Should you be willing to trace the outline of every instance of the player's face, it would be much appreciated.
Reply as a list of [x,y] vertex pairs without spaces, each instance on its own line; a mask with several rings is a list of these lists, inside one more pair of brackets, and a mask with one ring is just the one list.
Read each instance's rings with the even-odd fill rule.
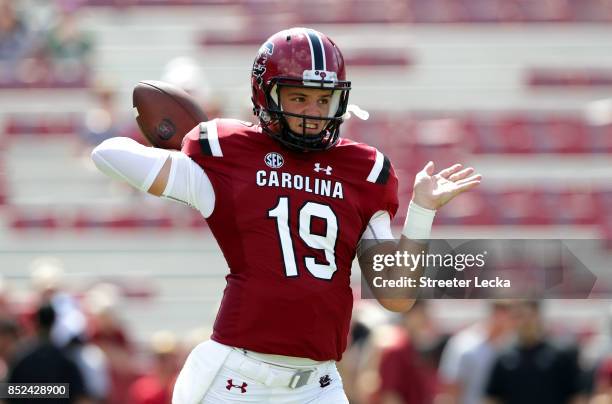
[[[332,90],[303,88],[299,87],[280,87],[280,102],[283,111],[291,113],[320,117],[328,117],[332,94]],[[305,122],[306,126],[305,131],[303,126],[304,122],[302,118],[286,116],[287,123],[292,131],[299,134],[304,133],[307,135],[315,135],[321,132],[324,128],[328,121],[316,119],[307,119]]]

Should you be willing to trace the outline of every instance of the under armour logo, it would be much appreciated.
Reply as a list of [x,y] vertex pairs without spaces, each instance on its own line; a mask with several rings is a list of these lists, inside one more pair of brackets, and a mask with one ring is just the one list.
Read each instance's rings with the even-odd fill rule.
[[323,388],[329,385],[331,385],[330,384],[332,380],[329,376],[330,375],[326,375],[322,377],[321,377],[319,381],[321,388]]
[[246,388],[248,385],[247,383],[243,382],[242,385],[237,385],[233,384],[233,379],[228,379],[226,388],[227,390],[231,390],[233,388],[239,388],[241,391],[241,393],[246,393]]
[[320,163],[315,163],[314,171],[318,173],[318,172],[323,171],[328,175],[331,175],[332,169],[332,167],[330,166],[325,167],[327,168],[322,168],[320,167]]

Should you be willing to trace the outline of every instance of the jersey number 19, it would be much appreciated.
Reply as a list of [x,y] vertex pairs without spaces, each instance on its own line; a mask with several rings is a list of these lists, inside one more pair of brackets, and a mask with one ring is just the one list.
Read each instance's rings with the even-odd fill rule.
[[[338,232],[338,225],[336,216],[329,205],[313,202],[307,202],[298,210],[298,222],[299,236],[310,248],[323,250],[327,263],[317,263],[315,257],[311,256],[304,257],[305,266],[315,278],[330,280],[337,269],[335,259],[335,248]],[[298,277],[298,272],[293,243],[290,233],[289,206],[289,197],[279,197],[277,205],[268,212],[268,217],[275,218],[282,251],[286,276],[291,277]],[[311,232],[311,223],[313,216],[325,220],[325,235],[315,234]]]

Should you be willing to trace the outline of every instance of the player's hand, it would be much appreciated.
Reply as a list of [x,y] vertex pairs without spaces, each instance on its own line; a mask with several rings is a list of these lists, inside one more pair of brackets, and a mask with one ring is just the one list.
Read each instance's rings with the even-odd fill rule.
[[482,177],[480,174],[475,174],[472,167],[465,168],[460,164],[456,164],[442,170],[434,175],[435,170],[434,163],[430,160],[421,171],[416,175],[414,185],[412,201],[418,205],[424,208],[435,210],[443,206],[459,194],[475,187],[480,184]]

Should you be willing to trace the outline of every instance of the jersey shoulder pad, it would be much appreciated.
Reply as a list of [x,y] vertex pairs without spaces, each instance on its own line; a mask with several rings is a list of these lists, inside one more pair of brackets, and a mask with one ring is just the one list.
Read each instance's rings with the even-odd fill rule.
[[233,144],[243,141],[253,133],[256,132],[256,127],[252,123],[231,119],[216,119],[209,121],[200,123],[189,132],[183,140],[182,151],[188,155],[193,157],[198,156],[207,157],[223,157],[233,148]]
[[386,156],[373,146],[343,138],[340,144],[343,147],[348,149],[352,157],[359,160],[358,166],[367,168],[365,175],[367,181],[372,183],[384,185],[388,182],[390,177],[394,177],[393,167],[388,157]]
[[393,178],[395,177],[389,158],[375,148],[371,148],[373,149],[369,160],[368,160],[371,166],[370,172],[369,172],[367,177],[367,181],[378,184],[387,184],[390,177]]
[[184,137],[181,150],[190,157],[202,157],[206,156],[213,157],[223,157],[223,152],[221,145],[217,123],[217,119],[200,123],[196,126]]

